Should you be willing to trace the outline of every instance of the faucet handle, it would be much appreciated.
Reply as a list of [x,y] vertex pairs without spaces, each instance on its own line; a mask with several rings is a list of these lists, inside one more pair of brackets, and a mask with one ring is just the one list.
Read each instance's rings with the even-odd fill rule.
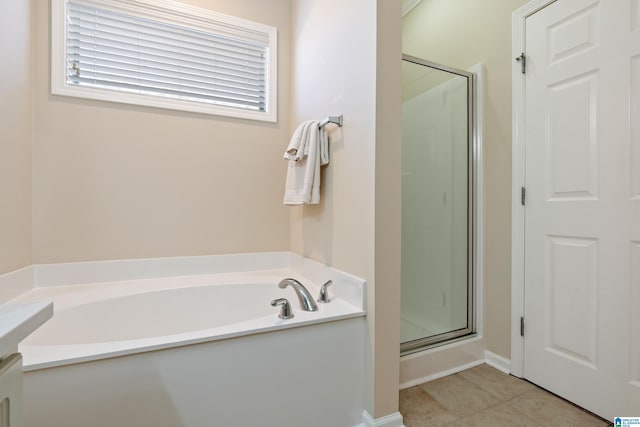
[[333,284],[332,280],[329,280],[323,284],[320,289],[320,293],[319,298],[316,300],[321,303],[328,303],[332,300],[329,297],[328,289],[327,289],[329,286]]
[[275,307],[276,306],[280,305],[281,307],[278,317],[282,319],[289,319],[294,317],[289,301],[285,298],[279,298],[271,301],[271,305]]

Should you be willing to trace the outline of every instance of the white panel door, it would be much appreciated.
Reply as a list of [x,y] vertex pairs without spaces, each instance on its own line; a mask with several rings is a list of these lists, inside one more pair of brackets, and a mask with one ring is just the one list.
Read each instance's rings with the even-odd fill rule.
[[640,416],[640,211],[640,5],[638,0],[558,0],[526,18],[525,131],[525,182],[527,192],[525,211],[525,298],[524,377],[610,420],[615,416]]

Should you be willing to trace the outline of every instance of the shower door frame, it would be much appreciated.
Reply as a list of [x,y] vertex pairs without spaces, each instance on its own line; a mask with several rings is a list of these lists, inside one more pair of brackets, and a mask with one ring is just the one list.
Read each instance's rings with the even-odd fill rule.
[[[402,60],[464,77],[467,79],[467,168],[468,174],[467,193],[467,323],[466,327],[405,342],[400,344],[400,352],[403,356],[460,340],[477,336],[478,324],[476,318],[478,303],[478,274],[480,264],[478,260],[478,231],[476,225],[478,217],[478,199],[479,185],[477,176],[481,152],[480,148],[477,104],[478,94],[477,73],[463,70],[443,65],[409,55],[403,53]],[[475,69],[482,69],[476,65]]]

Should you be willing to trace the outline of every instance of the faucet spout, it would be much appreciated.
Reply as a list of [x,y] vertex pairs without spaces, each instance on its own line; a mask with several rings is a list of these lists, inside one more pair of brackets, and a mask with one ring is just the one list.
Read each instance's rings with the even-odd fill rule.
[[301,306],[304,311],[317,311],[318,309],[317,305],[309,292],[303,284],[296,280],[292,278],[286,278],[279,282],[279,286],[282,290],[289,286],[293,287],[299,300]]

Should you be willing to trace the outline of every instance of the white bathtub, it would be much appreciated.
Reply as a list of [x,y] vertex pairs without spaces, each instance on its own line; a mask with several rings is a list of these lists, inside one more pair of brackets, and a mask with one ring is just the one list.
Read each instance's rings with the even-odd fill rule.
[[[25,427],[47,425],[57,427],[114,426],[194,427],[211,426],[353,426],[360,423],[364,397],[363,355],[366,331],[363,308],[340,298],[341,289],[352,296],[353,286],[343,277],[327,277],[337,281],[330,304],[320,304],[317,312],[303,312],[292,288],[278,289],[277,282],[286,276],[301,279],[315,297],[320,283],[289,268],[273,270],[129,280],[104,283],[37,288],[19,297],[14,301],[54,300],[54,317],[20,345],[25,367]],[[288,297],[294,311],[294,319],[282,320],[277,317],[278,309],[270,305],[271,299]]]

